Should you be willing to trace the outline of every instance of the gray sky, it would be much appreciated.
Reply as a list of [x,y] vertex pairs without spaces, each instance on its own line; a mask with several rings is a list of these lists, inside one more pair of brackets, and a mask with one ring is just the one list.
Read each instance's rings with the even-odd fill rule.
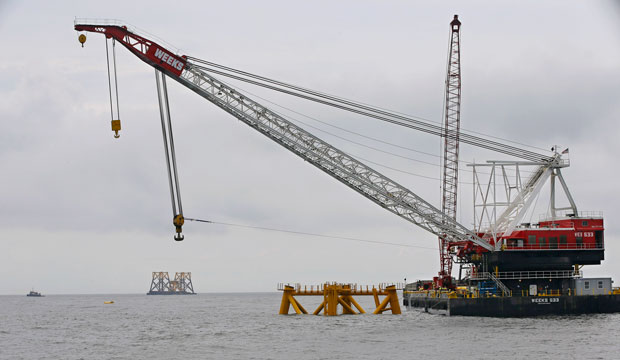
[[[153,69],[122,48],[117,51],[122,137],[114,140],[110,130],[104,42],[102,35],[90,34],[83,49],[72,26],[74,17],[122,19],[167,41],[186,54],[329,93],[440,122],[450,21],[454,13],[462,19],[463,128],[546,148],[556,144],[570,148],[571,166],[563,172],[580,209],[605,212],[607,256],[603,266],[586,268],[586,276],[606,275],[620,278],[620,229],[614,220],[620,215],[617,168],[620,103],[620,7],[617,2],[593,1],[444,2],[433,5],[420,1],[275,1],[197,2],[171,6],[169,2],[0,1],[0,38],[5,53],[0,62],[0,165],[3,185],[0,189],[0,294],[22,294],[34,287],[46,293],[138,293],[148,291],[151,271],[191,271],[197,292],[234,291],[273,291],[278,282],[319,283],[325,281],[369,283],[433,277],[439,268],[435,237],[385,211],[178,84],[168,82],[185,216],[227,222],[414,245],[431,249],[387,246],[193,223],[185,225],[186,241],[174,242]],[[439,139],[242,85],[243,89],[312,117],[392,143],[439,155]],[[349,153],[404,171],[438,179],[440,168],[376,152],[311,129],[317,135]],[[372,165],[438,206],[440,182]],[[295,118],[340,136],[437,165],[440,159],[370,142],[294,114]],[[472,220],[470,185],[461,185],[460,221],[469,226]],[[506,157],[463,146],[462,159],[479,161]],[[470,181],[471,174],[461,171],[462,181]]]

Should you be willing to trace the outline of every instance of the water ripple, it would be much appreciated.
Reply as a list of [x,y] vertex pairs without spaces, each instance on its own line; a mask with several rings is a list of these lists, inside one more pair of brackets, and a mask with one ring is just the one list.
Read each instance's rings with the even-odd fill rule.
[[[515,319],[505,319],[437,316],[411,310],[400,316],[370,314],[338,317],[277,315],[281,295],[277,293],[260,294],[202,294],[195,296],[97,295],[65,296],[49,296],[38,299],[27,299],[23,296],[0,296],[0,359],[171,359],[176,358],[205,359],[382,359],[390,357],[411,358],[469,358],[486,359],[509,358],[591,358],[616,359],[619,348],[615,334],[620,333],[620,314],[606,314]],[[306,308],[317,308],[310,298],[301,300]],[[360,301],[364,308],[371,310],[373,303]],[[103,305],[104,300],[114,299],[115,305]]]

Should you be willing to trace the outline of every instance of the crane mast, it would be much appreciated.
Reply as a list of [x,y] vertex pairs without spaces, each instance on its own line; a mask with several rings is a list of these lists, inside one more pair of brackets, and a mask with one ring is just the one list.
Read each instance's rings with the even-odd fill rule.
[[453,219],[445,217],[444,213],[427,202],[413,192],[301,128],[242,93],[212,76],[198,66],[193,65],[186,57],[177,55],[151,40],[129,31],[125,26],[90,23],[75,23],[75,29],[79,31],[87,31],[103,33],[106,37],[115,39],[138,57],[144,61],[274,141],[387,210],[410,222],[415,224],[437,236],[443,236],[448,242],[472,243],[488,251],[494,251],[493,246]]
[[[444,137],[443,149],[442,200],[442,210],[446,219],[450,219],[456,221],[458,185],[459,153],[460,118],[461,88],[460,43],[460,27],[461,23],[458,19],[458,15],[455,15],[450,25],[450,43],[447,68],[445,95],[445,107],[444,112],[445,120],[443,125]],[[435,282],[435,287],[449,287],[451,283],[452,257],[450,251],[450,240],[442,234],[438,237],[440,256],[440,271]]]

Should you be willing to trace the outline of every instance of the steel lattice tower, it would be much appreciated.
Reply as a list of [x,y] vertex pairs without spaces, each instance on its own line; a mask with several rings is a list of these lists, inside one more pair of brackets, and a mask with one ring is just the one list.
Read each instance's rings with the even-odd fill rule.
[[[458,19],[458,15],[455,15],[451,23],[450,44],[447,69],[445,99],[445,121],[443,125],[444,146],[443,157],[442,196],[442,211],[445,217],[456,221],[457,203],[460,123],[461,83],[460,54],[460,27],[461,23]],[[440,262],[441,267],[437,286],[450,286],[451,282],[452,258],[450,254],[449,241],[445,236],[439,236]],[[449,221],[444,219],[444,223]]]

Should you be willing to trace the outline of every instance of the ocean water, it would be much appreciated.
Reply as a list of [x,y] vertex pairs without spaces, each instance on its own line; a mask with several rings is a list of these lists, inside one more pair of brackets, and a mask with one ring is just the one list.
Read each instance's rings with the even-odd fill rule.
[[[515,319],[478,318],[434,315],[403,308],[403,315],[354,315],[331,317],[304,315],[278,315],[281,293],[237,293],[233,294],[202,294],[191,296],[101,295],[51,295],[41,298],[28,298],[24,296],[0,296],[0,359],[393,359],[620,359],[620,314],[611,314]],[[318,298],[300,297],[300,302],[311,312],[319,303]],[[372,310],[372,299],[359,299],[365,310]],[[114,304],[103,304],[112,299]]]

